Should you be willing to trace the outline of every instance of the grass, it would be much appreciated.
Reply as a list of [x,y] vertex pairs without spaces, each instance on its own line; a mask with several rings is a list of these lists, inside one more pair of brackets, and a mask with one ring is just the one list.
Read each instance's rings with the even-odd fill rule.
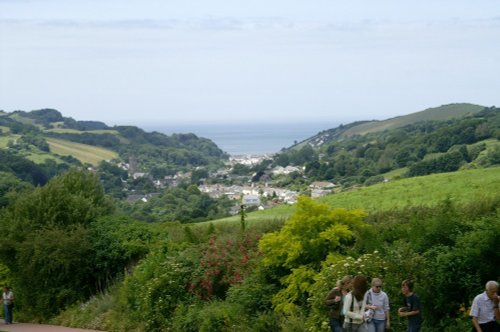
[[469,104],[463,103],[465,104],[451,104],[429,109],[404,116],[400,116],[382,121],[370,122],[358,125],[346,131],[344,135],[348,136],[358,134],[363,135],[367,133],[383,131],[384,130],[398,128],[403,126],[421,121],[433,120],[438,121],[448,120],[454,118],[458,118],[481,111],[485,107],[478,105]]
[[403,208],[409,206],[433,206],[444,200],[449,199],[457,203],[467,203],[479,197],[489,197],[497,195],[500,187],[500,167],[466,170],[450,173],[435,174],[427,176],[417,177],[379,184],[369,187],[363,187],[351,192],[344,192],[322,198],[321,201],[333,206],[348,208],[362,208],[368,211],[377,211]]
[[[457,203],[465,204],[480,197],[492,197],[498,195],[500,186],[500,167],[466,170],[450,173],[446,173],[396,180],[329,195],[317,200],[334,207],[351,209],[360,208],[370,212],[389,210],[413,206],[434,206],[447,199]],[[283,205],[271,209],[249,213],[246,218],[249,226],[256,223],[271,223],[288,218],[294,211],[294,206]],[[240,215],[221,219],[210,222],[217,223],[240,223]]]
[[25,155],[27,159],[32,161],[37,164],[41,164],[45,162],[47,160],[53,160],[57,163],[62,163],[62,160],[51,154],[37,151],[35,152],[31,152]]
[[6,136],[0,136],[0,148],[6,148],[10,140],[11,141],[15,141],[16,139],[22,137],[19,135],[10,135]]
[[85,133],[100,134],[104,134],[106,133],[115,135],[119,135],[118,131],[114,130],[93,130],[83,131],[75,129],[63,128],[52,128],[54,129],[45,130],[46,132],[61,133],[66,133],[81,134]]
[[118,154],[114,151],[107,149],[99,147],[52,138],[47,138],[47,142],[49,145],[52,152],[63,156],[70,155],[79,160],[83,163],[87,163],[95,165],[104,160],[111,160],[117,158]]
[[10,128],[5,126],[0,126],[0,133],[5,134],[11,133],[10,132]]

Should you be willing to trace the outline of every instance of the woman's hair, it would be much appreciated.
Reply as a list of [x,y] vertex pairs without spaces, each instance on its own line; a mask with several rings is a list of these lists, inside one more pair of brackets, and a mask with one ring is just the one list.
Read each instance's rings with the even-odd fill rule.
[[354,277],[353,281],[352,292],[353,296],[358,300],[356,301],[360,301],[363,299],[366,292],[368,288],[367,282],[367,278],[366,277],[361,275],[358,275]]
[[382,284],[382,280],[379,278],[373,278],[371,281],[371,285],[373,286],[377,285],[381,285]]
[[336,287],[341,288],[342,288],[353,279],[352,276],[348,275],[346,275],[341,279],[337,281],[336,286]]

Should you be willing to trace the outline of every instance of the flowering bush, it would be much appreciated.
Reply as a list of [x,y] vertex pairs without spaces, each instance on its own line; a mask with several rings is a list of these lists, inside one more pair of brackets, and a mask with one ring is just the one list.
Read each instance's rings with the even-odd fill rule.
[[214,297],[221,298],[225,298],[226,293],[230,286],[241,283],[255,265],[254,260],[259,254],[257,248],[259,237],[245,233],[240,236],[233,239],[219,239],[216,235],[212,235],[199,263],[199,268],[194,278],[190,284],[190,290],[199,297],[204,300],[208,300]]
[[311,312],[308,318],[307,324],[308,330],[312,331],[325,330],[329,330],[328,319],[328,309],[324,302],[329,291],[335,286],[336,282],[346,275],[363,275],[371,278],[376,277],[384,279],[389,267],[387,263],[382,257],[378,250],[372,253],[364,254],[358,258],[348,257],[343,257],[337,254],[332,254],[328,256],[323,265],[322,269],[315,277],[315,283],[311,286],[310,291],[311,296],[307,299],[311,307]]

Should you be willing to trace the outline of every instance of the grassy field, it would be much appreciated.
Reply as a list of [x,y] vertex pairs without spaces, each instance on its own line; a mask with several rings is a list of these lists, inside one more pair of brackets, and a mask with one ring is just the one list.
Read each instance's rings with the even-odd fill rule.
[[93,130],[83,131],[74,129],[64,128],[52,128],[54,129],[45,130],[46,132],[61,133],[68,133],[81,134],[85,133],[100,134],[108,134],[119,135],[118,131],[114,130]]
[[454,118],[459,118],[466,115],[475,113],[482,110],[485,107],[471,104],[450,104],[434,108],[431,108],[404,116],[395,117],[387,120],[367,123],[356,126],[346,131],[344,135],[348,136],[358,134],[362,135],[371,132],[377,132],[389,129],[399,128],[405,125],[421,121],[428,120],[442,121]]
[[[356,208],[361,208],[367,211],[380,211],[401,208],[409,206],[433,206],[447,199],[459,204],[468,202],[479,197],[492,197],[500,194],[500,167],[468,170],[397,180],[334,194],[318,199],[318,201],[335,207],[351,209]],[[247,219],[249,224],[260,222],[268,222],[286,219],[293,213],[294,207],[285,205],[270,209],[249,213]],[[240,216],[234,216],[228,218],[220,219],[213,222],[239,222]]]
[[118,155],[116,152],[106,149],[89,145],[72,142],[58,139],[51,138],[47,138],[47,142],[49,145],[52,152],[61,155],[70,155],[79,160],[83,163],[88,163],[93,165],[97,165],[100,161],[107,160],[111,160],[118,157]]
[[0,148],[6,148],[7,146],[9,141],[14,141],[18,138],[22,136],[19,135],[10,135],[6,136],[0,136]]

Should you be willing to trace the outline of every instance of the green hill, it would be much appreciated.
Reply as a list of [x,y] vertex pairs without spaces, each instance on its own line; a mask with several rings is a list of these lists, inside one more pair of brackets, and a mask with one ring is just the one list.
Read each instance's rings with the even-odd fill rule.
[[483,106],[466,103],[454,103],[424,110],[417,112],[384,120],[362,121],[340,126],[340,127],[323,131],[309,138],[298,144],[298,147],[302,147],[305,144],[311,144],[317,146],[319,142],[326,143],[334,140],[357,135],[364,135],[368,133],[381,132],[385,130],[400,128],[407,125],[425,121],[443,121],[460,118],[478,113],[485,108]]
[[[360,208],[370,212],[393,210],[406,207],[423,206],[434,206],[447,199],[464,205],[481,197],[487,198],[497,196],[500,185],[500,167],[493,167],[489,168],[465,170],[397,180],[366,187],[361,187],[319,198],[318,201],[336,207],[350,209]],[[284,220],[294,212],[294,205],[284,205],[271,209],[249,213],[247,219],[249,223],[261,223]],[[218,220],[212,222],[226,222],[235,223],[240,220],[240,216],[235,216]]]
[[344,136],[363,135],[372,132],[376,132],[403,127],[403,126],[423,121],[443,121],[460,118],[465,116],[474,114],[484,109],[484,106],[463,103],[461,104],[450,104],[428,109],[418,112],[403,116],[400,116],[382,121],[374,121],[361,124],[348,129],[344,132]]
[[317,181],[330,181],[344,188],[359,185],[370,185],[396,177],[409,177],[454,171],[464,168],[488,167],[492,165],[500,164],[500,109],[495,107],[485,108],[469,104],[453,104],[383,121],[357,122],[324,131],[292,148],[282,151],[273,157],[272,165],[285,167],[290,165],[304,169],[303,175],[279,179],[281,183],[291,184],[305,191],[310,183]]

